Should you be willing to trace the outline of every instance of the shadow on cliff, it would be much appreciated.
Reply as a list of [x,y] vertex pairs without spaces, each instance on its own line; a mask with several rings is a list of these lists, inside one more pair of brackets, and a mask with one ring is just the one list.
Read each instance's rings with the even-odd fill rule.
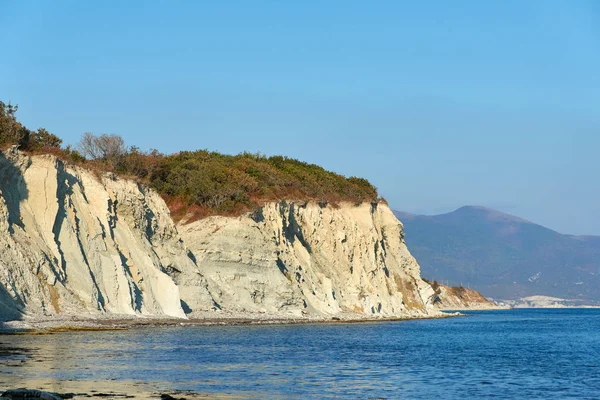
[[19,304],[9,293],[6,289],[4,285],[0,283],[0,331],[8,329],[6,322],[10,321],[23,320],[23,315],[20,310]]
[[12,161],[7,158],[7,152],[17,151],[11,148],[6,151],[0,151],[0,189],[8,214],[8,225],[9,232],[13,233],[15,225],[23,228],[21,217],[20,205],[23,200],[27,199],[29,193],[20,168],[14,165]]
[[[13,234],[15,225],[23,229],[24,227],[21,217],[20,203],[27,198],[29,193],[20,168],[13,163],[6,155],[16,150],[12,148],[5,151],[0,151],[0,186],[1,198],[0,210],[5,207],[8,214],[6,217],[8,223],[6,227],[1,227],[4,223],[0,221],[0,230],[8,229],[8,233],[0,231],[0,235]],[[20,298],[15,299],[8,291],[4,283],[0,282],[0,330],[7,328],[4,322],[16,320],[21,320],[23,315],[20,311],[22,303]],[[0,268],[8,268],[6,264],[0,263]],[[2,258],[0,254],[0,262]]]

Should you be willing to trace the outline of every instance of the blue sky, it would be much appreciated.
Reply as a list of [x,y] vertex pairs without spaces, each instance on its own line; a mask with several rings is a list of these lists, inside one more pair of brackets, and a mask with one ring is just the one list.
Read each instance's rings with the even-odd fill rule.
[[19,118],[30,128],[44,127],[74,144],[84,131],[121,134],[129,144],[171,152],[183,149],[205,148],[234,154],[244,151],[281,154],[316,163],[340,173],[365,177],[372,181],[395,210],[429,214],[446,212],[469,203],[496,208],[570,234],[600,234],[600,16],[600,1],[403,1],[203,2],[48,2],[0,2],[2,60],[0,64],[0,99],[20,105]]

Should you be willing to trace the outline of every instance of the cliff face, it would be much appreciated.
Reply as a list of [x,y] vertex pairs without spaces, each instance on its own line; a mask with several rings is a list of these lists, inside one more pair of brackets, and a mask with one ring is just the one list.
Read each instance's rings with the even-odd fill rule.
[[3,303],[7,305],[5,313],[10,318],[20,311],[43,315],[66,314],[78,315],[97,314],[134,314],[185,317],[180,301],[179,289],[168,273],[174,268],[185,272],[196,287],[195,294],[189,298],[207,309],[213,304],[204,282],[180,240],[167,208],[159,196],[132,182],[105,176],[99,177],[84,169],[67,167],[53,156],[37,156],[30,158],[13,150],[0,155],[0,280]]
[[387,206],[366,204],[343,204],[338,208],[312,203],[282,202],[268,204],[252,216],[231,217],[212,217],[179,227],[181,235],[194,254],[200,269],[208,281],[209,289],[216,302],[223,308],[244,311],[274,313],[314,313],[322,315],[355,314],[359,315],[392,316],[426,314],[430,312],[434,294],[430,286],[420,279],[419,265],[408,251],[403,241],[402,226]]
[[437,313],[432,305],[435,294],[432,288],[420,279],[419,266],[404,245],[401,225],[386,205],[345,204],[337,208],[310,203],[287,202],[267,204],[255,214],[241,217],[213,217],[176,227],[165,204],[157,193],[133,182],[67,165],[50,155],[27,157],[14,149],[0,154],[0,315],[3,320],[18,318],[23,312],[33,316],[73,315],[88,317],[107,315],[140,315],[180,317],[231,312],[283,315],[344,316],[391,316],[426,315]]

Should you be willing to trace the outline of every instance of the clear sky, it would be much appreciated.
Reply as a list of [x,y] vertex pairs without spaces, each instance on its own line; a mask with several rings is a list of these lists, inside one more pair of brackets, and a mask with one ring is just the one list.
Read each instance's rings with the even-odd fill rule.
[[246,151],[285,155],[319,164],[342,174],[365,177],[374,183],[395,210],[431,214],[445,212],[466,204],[489,206],[519,216],[568,234],[600,234],[600,1],[553,0],[503,1],[250,1],[126,2],[56,1],[32,2],[0,1],[0,99],[20,105],[19,118],[30,128],[44,127],[74,144],[84,131],[121,134],[129,144],[166,151],[205,148],[233,154]]

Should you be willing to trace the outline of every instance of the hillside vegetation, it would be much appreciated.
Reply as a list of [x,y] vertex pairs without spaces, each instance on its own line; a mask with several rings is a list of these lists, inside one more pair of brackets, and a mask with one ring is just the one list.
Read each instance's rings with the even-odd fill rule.
[[63,147],[61,139],[42,128],[31,132],[16,119],[17,106],[0,102],[0,144],[4,149],[10,145],[18,145],[20,150],[32,153],[51,153],[68,162],[99,171],[113,172],[149,185],[162,194],[176,217],[188,215],[198,218],[214,214],[238,214],[250,210],[267,201],[280,200],[310,200],[333,203],[344,201],[359,203],[378,201],[377,189],[363,178],[352,177],[348,178],[326,170],[319,166],[303,162],[283,156],[266,156],[259,154],[244,153],[237,155],[227,155],[205,150],[189,151],[166,155],[154,150],[146,152],[134,146],[128,147],[120,136],[110,134],[94,135],[86,132],[75,149],[70,146]]

